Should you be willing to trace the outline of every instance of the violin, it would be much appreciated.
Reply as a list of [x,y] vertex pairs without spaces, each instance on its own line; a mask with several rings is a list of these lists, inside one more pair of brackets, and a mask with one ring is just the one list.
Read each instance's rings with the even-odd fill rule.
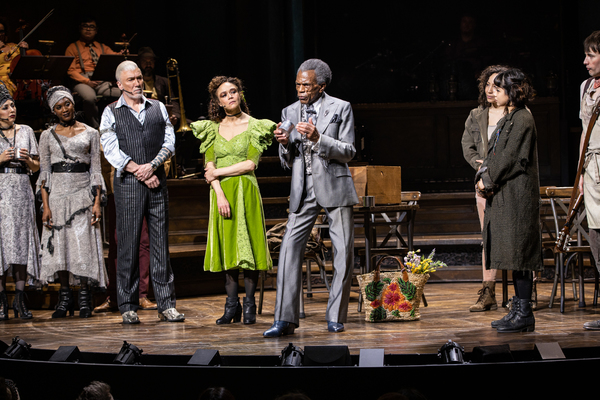
[[[42,100],[42,81],[38,80],[21,79],[16,81],[16,91],[13,97],[15,101],[33,99]],[[18,46],[19,52],[16,52],[11,61],[10,67],[10,71],[14,71],[22,55],[31,55],[40,56],[42,55],[41,51],[34,49],[26,49],[22,46]],[[17,29],[20,39],[20,43],[24,43],[23,40],[24,36],[23,32],[29,26],[23,20],[19,20],[21,26]]]
[[[25,21],[21,20],[19,22],[20,27],[16,30],[19,34],[20,40],[13,50],[5,56],[7,61],[12,58],[10,65],[10,72],[14,71],[22,55],[42,56],[41,51],[34,49],[26,49],[21,46],[27,38],[52,14],[54,10],[52,10],[26,35],[23,34],[28,25]],[[42,92],[43,81],[35,79],[23,79],[21,80],[17,80],[16,85],[17,89],[13,96],[14,100],[26,100],[35,99],[41,102],[43,101]]]

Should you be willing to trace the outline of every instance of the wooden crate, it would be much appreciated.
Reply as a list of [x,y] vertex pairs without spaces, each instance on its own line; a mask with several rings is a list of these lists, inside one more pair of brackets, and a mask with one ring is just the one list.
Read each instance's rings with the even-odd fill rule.
[[379,166],[369,165],[367,166],[350,167],[350,169],[358,196],[374,196],[375,200],[375,204],[396,204],[401,202],[401,166]]

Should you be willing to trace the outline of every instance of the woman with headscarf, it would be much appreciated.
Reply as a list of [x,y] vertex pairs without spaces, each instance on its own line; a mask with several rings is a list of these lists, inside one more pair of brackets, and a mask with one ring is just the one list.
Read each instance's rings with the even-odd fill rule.
[[59,301],[51,318],[61,318],[74,313],[74,302],[70,285],[80,284],[78,303],[80,317],[86,318],[92,315],[90,286],[107,287],[107,277],[103,256],[103,249],[99,222],[101,218],[101,203],[105,199],[106,187],[101,173],[99,132],[83,123],[76,121],[73,97],[70,91],[64,86],[57,86],[48,90],[47,99],[49,107],[58,118],[59,123],[42,132],[40,139],[40,174],[37,184],[37,189],[43,204],[42,222],[44,226],[41,247],[41,275],[45,281],[59,281],[61,286],[59,294]]

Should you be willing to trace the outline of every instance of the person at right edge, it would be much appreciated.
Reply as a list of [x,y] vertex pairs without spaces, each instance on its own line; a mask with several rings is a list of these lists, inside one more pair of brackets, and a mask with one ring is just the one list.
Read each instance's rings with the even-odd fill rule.
[[515,294],[510,311],[502,319],[492,322],[492,326],[499,332],[531,332],[535,330],[535,320],[531,304],[533,285],[533,272],[543,268],[541,240],[540,217],[539,172],[537,150],[537,134],[534,119],[525,106],[534,96],[534,91],[524,73],[520,69],[512,68],[495,76],[493,88],[497,105],[504,108],[505,115],[500,119],[488,145],[488,153],[475,177],[476,191],[487,199],[483,230],[484,251],[486,268],[491,269],[511,270]]
[[354,144],[354,118],[350,103],[327,95],[324,91],[331,81],[331,70],[326,63],[318,59],[309,59],[301,64],[297,72],[296,83],[297,96],[299,100],[282,111],[282,122],[289,120],[295,127],[286,132],[281,129],[281,122],[273,133],[280,144],[279,153],[283,168],[292,168],[292,175],[288,221],[281,247],[278,266],[276,303],[273,326],[263,333],[263,337],[276,337],[293,333],[299,322],[299,298],[302,287],[301,274],[305,248],[312,228],[320,212],[324,210],[328,218],[334,252],[333,263],[334,273],[326,312],[327,328],[329,332],[342,332],[346,321],[354,261],[354,238],[353,205],[359,202],[347,162],[353,158],[356,152]]
[[[600,181],[598,174],[600,161],[598,159],[600,152],[600,125],[597,120],[592,129],[587,148],[585,152],[584,170],[579,180],[579,192],[583,193],[588,225],[591,251],[596,264],[596,268],[600,270]],[[591,76],[580,85],[580,116],[583,128],[580,145],[580,155],[582,155],[585,138],[592,115],[593,108],[598,103],[600,82],[600,31],[595,31],[584,40],[584,47],[585,57],[583,63]],[[600,320],[583,323],[586,330],[600,330]]]

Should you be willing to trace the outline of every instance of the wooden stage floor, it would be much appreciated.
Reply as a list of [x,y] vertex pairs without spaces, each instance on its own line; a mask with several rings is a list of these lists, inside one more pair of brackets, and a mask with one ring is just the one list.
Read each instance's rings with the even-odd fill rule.
[[[536,313],[536,329],[534,333],[500,334],[490,327],[490,322],[503,316],[506,311],[502,309],[481,313],[470,313],[468,308],[476,299],[480,285],[475,283],[429,283],[424,290],[430,306],[421,308],[422,320],[402,323],[369,323],[364,321],[364,313],[357,312],[358,293],[352,293],[346,332],[337,334],[327,333],[324,313],[328,294],[316,294],[305,302],[306,317],[294,335],[271,339],[262,338],[262,332],[272,325],[275,291],[266,291],[263,314],[258,316],[256,325],[246,326],[240,323],[218,327],[214,322],[222,313],[225,295],[178,299],[178,310],[186,315],[185,323],[158,322],[156,311],[140,311],[141,325],[122,325],[120,313],[98,314],[86,320],[76,316],[53,321],[50,310],[33,310],[34,319],[27,321],[12,318],[0,324],[0,340],[9,343],[14,336],[19,336],[35,348],[53,350],[62,345],[77,345],[82,352],[117,353],[124,340],[137,346],[147,354],[191,355],[198,349],[218,349],[221,355],[277,355],[291,342],[300,347],[308,345],[348,345],[351,354],[358,354],[360,349],[384,348],[386,354],[426,354],[437,353],[438,349],[449,340],[453,340],[470,352],[474,347],[509,343],[511,350],[532,350],[535,343],[558,342],[562,348],[593,347],[600,345],[600,332],[585,331],[582,326],[585,321],[600,319],[600,309],[592,306],[593,284],[586,284],[586,308],[580,309],[572,296],[572,291],[568,285],[565,313],[560,314],[558,300],[552,309],[548,308],[551,283],[538,284],[539,307]],[[501,300],[501,285],[498,283],[497,298]]]

